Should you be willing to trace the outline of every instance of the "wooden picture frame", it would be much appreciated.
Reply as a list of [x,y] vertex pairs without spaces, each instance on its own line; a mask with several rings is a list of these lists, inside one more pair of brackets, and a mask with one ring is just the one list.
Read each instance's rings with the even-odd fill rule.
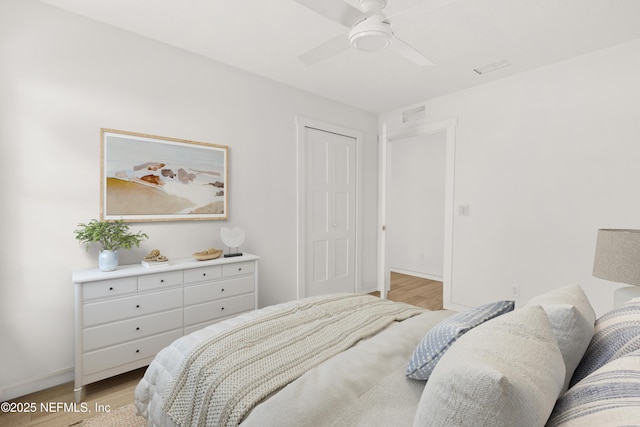
[[101,133],[101,197],[100,220],[121,220],[129,222],[162,221],[223,220],[228,218],[228,146],[102,128]]

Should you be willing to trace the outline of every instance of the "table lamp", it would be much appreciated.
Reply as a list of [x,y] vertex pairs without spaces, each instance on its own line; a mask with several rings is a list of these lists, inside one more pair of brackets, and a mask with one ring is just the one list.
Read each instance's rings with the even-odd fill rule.
[[598,231],[593,271],[594,276],[602,279],[632,285],[617,289],[614,293],[614,306],[616,307],[633,298],[640,297],[640,230],[628,229],[599,229]]

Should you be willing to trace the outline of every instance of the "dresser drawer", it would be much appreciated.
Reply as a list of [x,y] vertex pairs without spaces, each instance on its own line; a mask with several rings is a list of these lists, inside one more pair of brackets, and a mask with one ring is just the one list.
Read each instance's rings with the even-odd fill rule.
[[221,278],[222,276],[222,270],[221,266],[212,266],[208,267],[204,267],[187,270],[184,271],[184,283],[186,284],[200,282],[207,280]]
[[133,277],[130,277],[92,282],[83,284],[82,288],[83,292],[83,300],[87,300],[115,296],[124,295],[137,292],[137,277]]
[[183,280],[183,271],[171,271],[169,272],[157,273],[146,275],[138,276],[138,291],[142,291],[163,288],[169,287],[182,284]]
[[84,304],[83,309],[83,325],[84,327],[131,318],[180,307],[183,305],[183,292],[181,288],[120,298],[106,301]]
[[219,318],[227,317],[234,314],[252,310],[255,308],[255,294],[251,293],[226,299],[209,302],[192,306],[185,307],[184,312],[184,319],[185,325],[191,325]]
[[253,273],[255,270],[255,264],[252,262],[244,262],[240,263],[225,265],[223,267],[223,277],[230,277],[240,275]]
[[133,340],[180,328],[182,327],[183,315],[182,309],[178,308],[173,310],[104,325],[85,329],[83,331],[83,350],[87,351]]
[[193,285],[185,287],[184,300],[185,305],[196,304],[213,300],[231,297],[234,296],[254,292],[254,288],[255,280],[253,276],[249,276],[226,280],[222,280],[214,282],[197,285]]
[[141,359],[154,356],[162,349],[181,336],[183,332],[180,328],[179,330],[169,332],[99,350],[86,353],[82,356],[83,362],[83,374],[88,375],[103,370],[112,368]]

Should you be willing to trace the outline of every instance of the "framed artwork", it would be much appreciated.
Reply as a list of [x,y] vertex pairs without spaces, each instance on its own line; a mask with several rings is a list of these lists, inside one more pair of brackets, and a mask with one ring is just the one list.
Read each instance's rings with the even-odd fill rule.
[[101,203],[100,214],[101,220],[122,220],[130,222],[159,221],[217,220],[227,219],[228,146],[108,129],[101,129]]

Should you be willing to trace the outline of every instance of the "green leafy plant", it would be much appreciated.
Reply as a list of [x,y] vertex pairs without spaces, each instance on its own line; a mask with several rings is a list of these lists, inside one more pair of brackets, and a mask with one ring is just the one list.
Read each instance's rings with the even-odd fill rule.
[[93,218],[88,224],[80,223],[75,231],[75,238],[80,242],[85,244],[88,251],[90,243],[99,243],[103,250],[107,250],[130,249],[134,246],[139,247],[141,241],[148,238],[147,234],[140,231],[134,234],[129,231],[129,226],[125,222],[120,220],[111,222],[109,221],[99,221]]

